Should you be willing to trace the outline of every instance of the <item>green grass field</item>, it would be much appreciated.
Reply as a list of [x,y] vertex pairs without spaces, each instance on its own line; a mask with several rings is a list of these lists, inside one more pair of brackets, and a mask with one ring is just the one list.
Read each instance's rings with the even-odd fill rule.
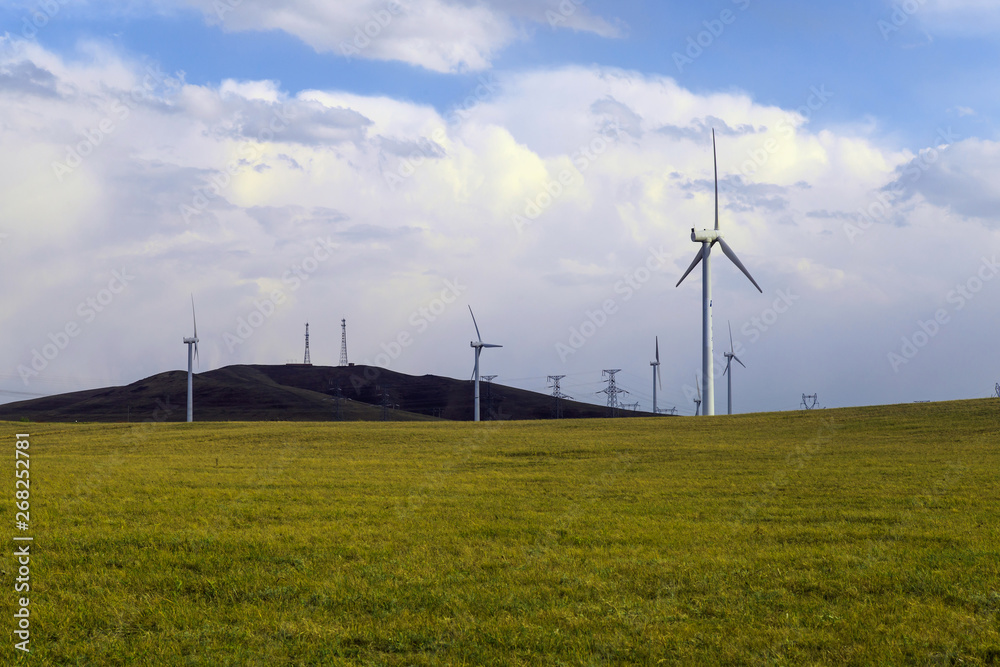
[[0,608],[8,639],[0,649],[0,664],[169,665],[804,664],[1000,664],[1000,404],[995,400],[728,417],[509,423],[183,424],[140,425],[0,424],[8,449],[0,514],[14,537],[14,433],[31,433],[31,656],[13,649],[16,563],[5,557]]

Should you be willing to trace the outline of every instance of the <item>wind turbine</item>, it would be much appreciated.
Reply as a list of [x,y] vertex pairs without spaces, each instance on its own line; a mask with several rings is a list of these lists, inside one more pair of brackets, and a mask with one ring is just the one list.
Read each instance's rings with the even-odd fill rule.
[[702,399],[701,390],[696,372],[696,383],[695,385],[697,393],[697,396],[694,400],[696,407],[696,411],[695,416],[699,416],[700,412],[700,408],[702,403]]
[[734,359],[741,365],[746,368],[745,364],[735,355],[731,327],[731,321],[729,324],[729,330],[731,346],[731,351],[728,353],[723,353],[727,360],[726,367],[724,371],[724,375],[728,374],[728,414],[732,416],[732,380],[731,363]]
[[197,329],[193,295],[191,295],[194,336],[190,338],[184,338],[183,341],[188,347],[188,372],[187,395],[187,422],[193,422],[193,360],[198,358],[198,342]]
[[718,243],[724,253],[746,276],[762,294],[761,289],[734,252],[724,240],[719,227],[718,179],[714,128],[713,131],[713,159],[715,179],[715,230],[704,230],[696,232],[692,227],[691,241],[703,244],[695,258],[676,286],[680,285],[699,263],[703,262],[703,374],[705,409],[705,415],[714,416],[714,378],[713,355],[712,320],[711,272],[710,254],[713,246]]
[[475,349],[475,363],[473,376],[474,382],[474,422],[480,422],[480,391],[479,358],[483,348],[499,348],[503,345],[482,343],[482,338],[480,333],[472,311],[471,306],[469,306],[470,314],[473,320],[477,335],[477,341],[470,342],[470,346]]
[[658,349],[658,335],[656,338],[655,357],[655,361],[649,363],[653,368],[653,414],[659,414],[657,407],[657,384],[659,383],[661,390],[662,388],[662,383],[660,375],[660,361]]

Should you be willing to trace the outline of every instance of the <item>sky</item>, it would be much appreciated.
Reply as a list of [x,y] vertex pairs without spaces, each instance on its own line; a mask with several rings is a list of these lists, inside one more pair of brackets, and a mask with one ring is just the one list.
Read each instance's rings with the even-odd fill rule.
[[504,346],[483,351],[481,370],[499,383],[547,393],[548,376],[563,375],[562,392],[579,400],[601,403],[604,369],[617,369],[622,401],[651,410],[654,347],[661,352],[659,407],[693,415],[696,377],[701,370],[702,283],[700,269],[675,286],[697,252],[690,231],[714,226],[712,130],[717,140],[721,231],[764,292],[760,293],[716,247],[712,255],[717,414],[727,411],[723,353],[732,345],[743,364],[733,374],[734,413],[793,410],[814,393],[820,408],[987,397],[1000,381],[996,313],[1000,312],[1000,14],[994,0],[925,0],[809,3],[721,0],[705,3],[581,0],[128,0],[0,0],[0,267],[3,279],[0,402],[128,383],[187,365],[183,338],[192,334],[191,295],[196,303],[201,372],[236,364],[278,364],[302,360],[304,324],[310,323],[312,363],[337,365],[345,317],[350,361],[407,373],[471,377],[474,310],[484,341]]

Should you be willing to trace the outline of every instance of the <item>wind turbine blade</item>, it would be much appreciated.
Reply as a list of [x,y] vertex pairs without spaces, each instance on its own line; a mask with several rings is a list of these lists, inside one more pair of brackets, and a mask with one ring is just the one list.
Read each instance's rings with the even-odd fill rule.
[[658,349],[658,335],[656,338],[656,345],[655,352],[656,350],[655,359],[658,366],[660,362],[659,352]]
[[697,398],[699,402],[701,401],[701,397],[700,382],[696,373],[696,384]]
[[739,364],[745,368],[746,368],[745,364],[737,357],[735,355],[731,358],[734,359],[735,359]]
[[746,276],[758,290],[762,294],[762,290],[746,268],[739,259],[734,252],[725,241],[726,240],[720,238],[718,241],[723,251],[726,255]]
[[719,231],[719,215],[718,192],[718,175],[717,164],[716,145],[714,127],[712,131],[713,145],[713,160],[715,184],[715,230]]
[[194,332],[194,338],[197,338],[197,329],[196,318],[195,307],[193,298],[193,294],[191,294],[192,312]]
[[727,362],[726,363],[726,367],[723,374],[725,376],[730,370],[730,368],[731,362],[734,357],[726,355]]
[[703,259],[703,249],[699,249],[698,253],[696,257],[678,282],[675,287],[679,286],[683,281],[694,269]]
[[478,329],[478,326],[474,317],[474,315],[470,304],[469,308],[470,312],[470,314],[472,317],[477,334],[477,342],[482,342],[482,340],[481,335]]
[[660,369],[660,365],[658,364],[657,363],[656,369],[657,379],[660,391],[661,390],[662,392],[662,381]]
[[195,361],[199,367],[200,369],[200,361],[197,343],[194,343],[194,357]]
[[728,321],[730,338],[731,346],[731,352],[735,357],[734,352],[734,347],[732,333],[731,325],[731,321]]
[[482,348],[500,348],[504,347],[502,345],[494,344],[484,344],[486,343],[482,344]]

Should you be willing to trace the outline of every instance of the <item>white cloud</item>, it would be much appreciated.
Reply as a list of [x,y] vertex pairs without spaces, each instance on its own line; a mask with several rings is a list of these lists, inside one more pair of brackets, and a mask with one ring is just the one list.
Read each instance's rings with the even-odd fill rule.
[[[694,253],[689,229],[712,224],[710,127],[718,127],[722,226],[732,246],[766,291],[761,297],[724,258],[715,262],[716,323],[731,320],[754,374],[742,380],[759,388],[746,409],[780,406],[781,395],[817,391],[815,378],[855,374],[870,379],[860,390],[833,379],[823,399],[832,404],[907,398],[907,376],[894,374],[884,358],[914,323],[945,304],[949,288],[974,272],[982,248],[996,247],[996,204],[971,184],[995,182],[996,144],[959,141],[894,205],[890,215],[866,225],[860,216],[919,156],[880,147],[873,139],[827,131],[813,134],[794,111],[760,105],[742,93],[695,94],[669,79],[610,69],[574,68],[506,75],[492,98],[447,119],[431,108],[400,100],[315,90],[292,96],[270,81],[228,81],[214,88],[156,79],[147,91],[145,68],[108,52],[69,62],[33,45],[0,62],[0,150],[19,157],[0,166],[1,276],[12,288],[2,310],[11,326],[0,335],[8,387],[45,392],[127,381],[183,365],[189,291],[197,294],[204,369],[240,362],[280,363],[299,354],[302,322],[312,321],[315,362],[337,361],[340,316],[348,316],[354,361],[372,360],[403,331],[416,340],[391,366],[405,372],[469,375],[467,303],[474,304],[483,332],[507,346],[483,370],[539,390],[550,373],[584,376],[605,367],[646,368],[648,341],[659,334],[664,354],[665,401],[687,407],[681,388],[699,365],[700,277],[673,288]],[[939,351],[915,359],[913,368],[941,355],[949,367],[963,367],[965,332],[981,325],[997,298],[986,292],[941,335]],[[87,326],[27,389],[19,382],[16,369],[70,320]],[[554,348],[610,298],[618,310],[593,337],[563,363]],[[285,301],[250,339],[230,350],[224,337],[277,289]],[[83,323],[77,304],[98,293],[122,267],[137,276],[92,322]],[[412,316],[439,296],[447,279],[463,286],[459,303],[419,327]],[[781,290],[795,295],[794,306],[762,330],[752,323],[768,313]],[[828,362],[813,357],[850,340],[858,357]],[[87,153],[62,180],[52,167],[74,153]],[[645,374],[628,387],[643,401]],[[844,230],[850,223],[864,228],[852,244]],[[186,221],[181,205],[196,209]],[[527,220],[519,234],[514,216]]]
[[243,0],[239,3],[221,3],[214,0],[186,0],[189,5],[199,8],[208,20],[232,31],[261,30],[281,30],[297,37],[318,51],[338,53],[350,57],[399,61],[442,72],[486,70],[498,52],[524,35],[522,25],[539,23],[593,33],[607,37],[618,36],[619,30],[606,21],[591,14],[586,6],[567,0],[566,8],[543,6],[523,0],[493,0],[481,2],[466,2],[457,0],[353,0],[319,4],[310,0]]

